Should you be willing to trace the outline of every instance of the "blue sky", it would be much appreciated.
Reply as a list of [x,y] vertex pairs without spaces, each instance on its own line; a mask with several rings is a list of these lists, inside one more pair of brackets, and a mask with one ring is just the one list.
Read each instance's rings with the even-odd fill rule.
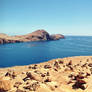
[[0,0],[0,33],[6,33],[12,35],[17,35],[29,33],[34,31],[38,29],[44,29],[50,33],[52,34],[56,33],[60,33],[66,35],[92,35],[92,0]]

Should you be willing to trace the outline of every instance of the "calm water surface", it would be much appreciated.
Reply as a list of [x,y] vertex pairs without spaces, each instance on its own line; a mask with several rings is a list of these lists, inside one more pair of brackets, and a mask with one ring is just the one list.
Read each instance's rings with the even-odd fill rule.
[[92,37],[90,36],[66,36],[66,39],[62,39],[57,41],[52,41],[36,42],[32,42],[20,43],[16,43],[0,45],[0,67],[6,67],[20,65],[26,65],[36,63],[47,61],[51,59],[67,57],[74,56],[85,56],[90,55],[88,56],[92,55]]

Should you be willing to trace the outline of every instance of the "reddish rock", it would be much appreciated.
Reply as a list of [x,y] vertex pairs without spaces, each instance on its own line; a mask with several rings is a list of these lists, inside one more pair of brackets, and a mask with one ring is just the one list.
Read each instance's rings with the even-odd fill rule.
[[31,33],[27,35],[26,39],[32,40],[33,41],[46,40],[50,40],[50,36],[49,33],[44,30],[38,30],[36,31]]
[[5,34],[4,35],[0,34],[0,44],[9,43],[17,43],[22,42],[35,41],[42,41],[55,40],[63,39],[65,37],[63,35],[59,34],[53,35],[49,35],[49,33],[44,30],[39,30],[35,31],[31,33],[26,35],[16,36],[9,36]]
[[44,68],[47,69],[51,68],[51,66],[49,65],[44,65]]

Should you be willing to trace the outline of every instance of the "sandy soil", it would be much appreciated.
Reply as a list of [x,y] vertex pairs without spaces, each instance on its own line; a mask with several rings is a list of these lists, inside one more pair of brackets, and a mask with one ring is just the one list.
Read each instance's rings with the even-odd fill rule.
[[47,62],[25,66],[18,66],[6,68],[1,68],[0,71],[0,92],[92,92],[92,56],[77,56],[79,57],[74,57],[62,58],[51,60]]

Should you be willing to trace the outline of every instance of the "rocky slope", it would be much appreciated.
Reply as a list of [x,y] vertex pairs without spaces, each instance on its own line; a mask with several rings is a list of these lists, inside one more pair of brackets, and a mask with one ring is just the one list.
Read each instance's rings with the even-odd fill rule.
[[0,71],[0,92],[92,92],[92,56],[80,56],[78,57],[71,57],[60,59],[56,59],[46,62],[38,64],[36,64],[25,66],[19,66],[8,68],[1,68]]
[[44,30],[38,30],[36,31],[26,35],[16,36],[9,36],[5,34],[0,34],[0,44],[9,43],[13,43],[22,42],[35,41],[40,41],[53,40],[58,40],[64,38],[64,36],[60,34],[52,35],[51,35],[47,32]]

